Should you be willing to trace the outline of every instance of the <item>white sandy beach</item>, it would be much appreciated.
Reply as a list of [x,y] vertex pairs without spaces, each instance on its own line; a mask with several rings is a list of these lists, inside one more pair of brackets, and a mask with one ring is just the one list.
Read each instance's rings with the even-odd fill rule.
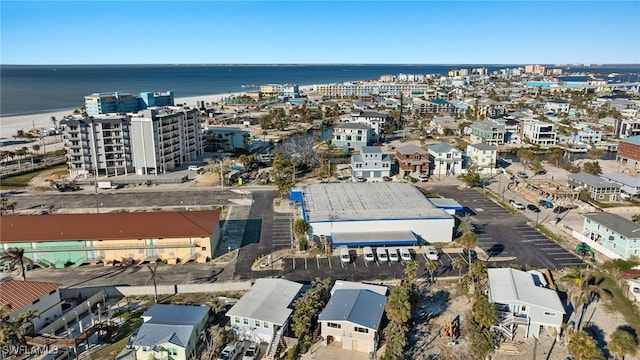
[[[18,130],[22,129],[26,131],[35,128],[42,128],[46,129],[54,127],[50,117],[54,116],[58,121],[68,115],[73,115],[74,109],[70,109],[46,113],[32,114],[28,115],[6,116],[0,117],[0,139],[4,139],[11,138]],[[175,104],[180,104],[195,107],[198,101],[204,101],[205,103],[213,103],[218,102],[227,97],[232,96],[241,95],[246,92],[235,92],[237,93],[214,94],[175,98]],[[302,92],[311,90],[313,86],[304,86],[299,89]],[[79,103],[78,108],[82,107],[83,103]]]

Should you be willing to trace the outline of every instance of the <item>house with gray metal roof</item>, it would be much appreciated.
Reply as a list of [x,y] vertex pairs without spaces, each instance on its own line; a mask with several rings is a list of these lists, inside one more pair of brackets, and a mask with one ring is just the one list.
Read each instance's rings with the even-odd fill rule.
[[606,212],[592,214],[585,214],[582,234],[588,238],[587,243],[595,249],[600,251],[599,246],[607,250],[601,252],[610,256],[609,252],[620,257],[624,259],[628,259],[632,256],[640,256],[640,224],[635,223],[619,215]]
[[413,245],[437,242],[451,242],[455,223],[453,216],[434,205],[414,186],[408,183],[392,182],[349,182],[337,183],[311,184],[291,190],[290,199],[300,203],[302,217],[309,225],[309,236],[328,236],[334,247],[343,246],[388,246]]
[[262,278],[256,280],[253,285],[226,314],[230,319],[231,327],[236,337],[258,343],[278,344],[281,340],[284,333],[289,323],[289,318],[293,311],[293,303],[302,293],[303,285],[289,280],[279,279]]
[[554,332],[556,336],[560,336],[565,309],[556,291],[543,286],[546,282],[541,277],[539,272],[526,272],[509,268],[489,268],[488,273],[488,282],[487,289],[488,299],[496,308],[498,312],[499,322],[496,326],[492,327],[493,330],[501,332],[508,337],[512,338],[517,327],[523,327],[525,332],[524,336],[538,338],[547,330],[549,335]]
[[591,198],[597,201],[617,201],[620,197],[620,190],[621,186],[615,183],[606,180],[600,177],[583,172],[568,175],[568,185],[575,189],[579,187],[588,191]]
[[368,283],[356,282],[340,280],[336,280],[330,292],[332,296],[336,291],[341,290],[345,290],[349,289],[354,290],[358,290],[363,289],[372,291],[382,295],[387,295],[389,291],[386,286],[370,284]]
[[195,306],[160,304],[155,304],[142,314],[143,323],[132,345],[136,352],[136,359],[159,358],[181,360],[191,359],[195,355],[196,347],[201,333],[208,322],[210,310],[210,306]]
[[383,181],[383,177],[390,177],[391,161],[389,155],[382,153],[380,146],[363,146],[360,151],[360,154],[356,154],[352,155],[351,160],[352,178],[355,180],[361,178],[365,179],[368,181]]
[[622,195],[623,193],[629,196],[640,197],[640,176],[637,174],[634,176],[628,174],[620,173],[609,173],[605,174],[600,174],[600,177],[604,179],[617,184],[621,186],[620,190]]
[[385,295],[366,289],[341,289],[334,292],[326,306],[319,316],[318,321],[321,327],[321,333],[326,342],[341,342],[343,349],[359,351],[371,354],[376,351],[379,339],[378,335],[387,299]]

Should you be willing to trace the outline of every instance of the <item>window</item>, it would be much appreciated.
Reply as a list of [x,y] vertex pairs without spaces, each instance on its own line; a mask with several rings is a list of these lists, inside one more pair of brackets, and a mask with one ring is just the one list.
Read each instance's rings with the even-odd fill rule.
[[265,328],[269,328],[269,323],[265,322],[263,322],[263,327]]
[[240,318],[238,317],[234,317],[234,322],[236,323],[240,323]]
[[260,327],[261,326],[261,322],[259,320],[255,320],[255,325],[256,327]]
[[247,318],[243,318],[243,323],[244,325],[248,325],[249,323]]
[[329,328],[341,329],[341,324],[334,323],[330,322],[328,322],[327,325]]
[[359,327],[354,327],[354,331],[356,332],[363,333],[368,333],[368,330],[370,329]]
[[521,311],[524,312],[526,311],[526,306],[522,305],[524,306],[521,306]]

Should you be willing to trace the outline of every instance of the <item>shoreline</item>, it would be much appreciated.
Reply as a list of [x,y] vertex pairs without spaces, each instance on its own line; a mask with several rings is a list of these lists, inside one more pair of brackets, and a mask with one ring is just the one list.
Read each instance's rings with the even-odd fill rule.
[[[52,111],[35,113],[18,115],[0,116],[0,139],[12,139],[19,129],[28,130],[35,128],[40,129],[42,128],[47,129],[54,127],[50,117],[55,117],[58,121],[63,119],[66,115],[73,115],[74,109],[64,109]],[[217,94],[212,94],[184,97],[177,97],[173,100],[175,104],[182,104],[187,106],[196,107],[197,101],[203,101],[206,103],[211,103],[218,102],[227,97],[232,96],[239,96],[247,93],[249,91]],[[315,85],[299,86],[300,92],[307,92],[312,89]]]

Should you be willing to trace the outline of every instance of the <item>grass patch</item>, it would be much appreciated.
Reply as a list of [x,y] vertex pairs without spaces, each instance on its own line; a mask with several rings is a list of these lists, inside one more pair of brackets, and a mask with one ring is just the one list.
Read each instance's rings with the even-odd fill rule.
[[555,235],[553,232],[542,225],[538,225],[534,227],[536,229],[548,238],[559,244],[564,244],[565,240]]
[[9,190],[17,188],[26,187],[29,181],[38,175],[42,171],[36,171],[32,172],[9,177],[0,180],[0,189],[5,190]]
[[65,176],[68,176],[69,172],[65,165],[60,165],[54,167],[21,174],[13,176],[8,177],[0,180],[0,190],[10,190],[18,188],[26,187],[31,179],[32,179],[40,174],[45,171],[49,171],[54,170],[53,174]]
[[601,274],[604,278],[603,287],[608,289],[613,292],[613,296],[610,300],[610,304],[607,304],[607,308],[612,311],[617,311],[622,314],[630,326],[638,333],[640,333],[640,314],[635,306],[628,297],[626,297],[622,289],[619,287],[614,279],[608,275],[603,273]]

